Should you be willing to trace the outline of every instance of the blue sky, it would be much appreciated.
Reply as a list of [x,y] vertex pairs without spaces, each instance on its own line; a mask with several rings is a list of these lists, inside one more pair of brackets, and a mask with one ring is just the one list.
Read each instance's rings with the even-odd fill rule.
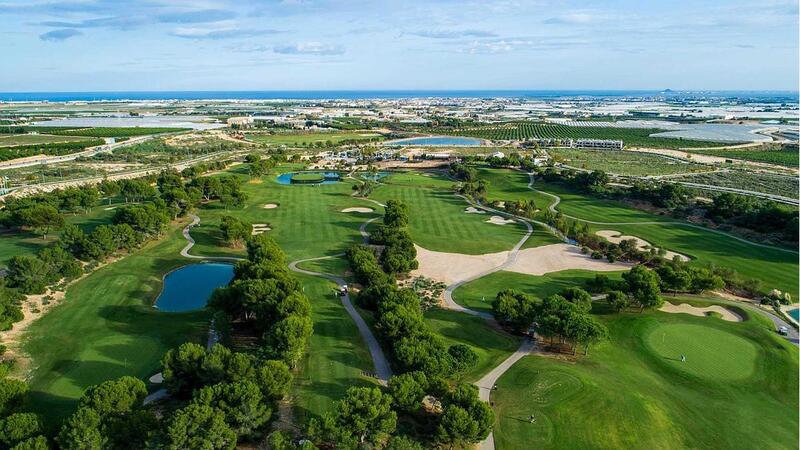
[[798,4],[796,0],[690,0],[525,1],[503,0],[459,1],[265,0],[54,0],[0,0],[0,32],[3,54],[0,69],[0,91],[183,90],[388,89],[771,89],[797,90],[798,81]]

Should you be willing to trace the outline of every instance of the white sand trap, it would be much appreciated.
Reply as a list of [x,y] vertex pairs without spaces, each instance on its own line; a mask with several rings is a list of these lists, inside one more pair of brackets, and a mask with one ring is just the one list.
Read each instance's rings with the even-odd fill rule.
[[273,209],[278,207],[278,204],[270,203],[263,205],[264,210],[265,209]]
[[253,224],[252,227],[252,235],[256,235],[261,234],[267,231],[269,231],[272,229],[266,224]]
[[422,276],[449,284],[464,280],[469,279],[502,264],[508,257],[508,251],[479,255],[471,255],[430,251],[419,246],[415,245],[417,252],[418,269],[411,272],[411,277]]
[[486,212],[484,211],[471,206],[470,206],[465,209],[465,213],[470,214],[485,214]]
[[[595,260],[581,253],[577,247],[566,244],[554,244],[545,246],[521,250],[514,261],[501,270],[533,275],[543,275],[548,273],[571,269],[580,269],[594,271],[621,271],[630,268],[632,264],[622,263],[610,263],[604,260]],[[508,251],[479,255],[471,255],[431,251],[415,245],[417,251],[418,269],[411,272],[411,276],[422,276],[449,284],[474,278],[502,265],[507,261],[509,255]]]
[[572,269],[578,269],[601,272],[628,270],[632,265],[628,263],[617,262],[611,263],[604,259],[594,259],[582,253],[578,247],[568,244],[560,243],[521,250],[518,254],[516,260],[503,270],[532,275],[542,275],[553,272]]
[[341,212],[346,213],[354,212],[357,213],[371,213],[375,211],[371,208],[365,207],[351,207],[341,210]]
[[722,319],[731,322],[742,322],[742,317],[730,310],[719,305],[712,305],[705,307],[698,307],[685,303],[679,305],[675,305],[669,302],[664,302],[663,306],[658,310],[660,311],[670,313],[683,313],[695,316],[703,317],[707,316],[709,312],[715,312],[720,314]]
[[[624,240],[630,240],[632,239],[636,241],[636,248],[641,251],[648,251],[652,246],[649,242],[635,236],[621,235],[620,232],[612,230],[600,230],[596,232],[596,235],[604,238],[613,243],[618,244]],[[674,256],[678,256],[680,260],[685,261],[691,260],[687,256],[670,251],[666,251],[664,258],[668,260],[673,260]]]
[[149,378],[149,381],[154,384],[159,384],[163,383],[164,377],[163,379],[163,374],[160,372],[155,374]]
[[512,223],[515,223],[515,220],[511,219],[505,219],[505,218],[501,216],[494,215],[489,218],[486,222],[498,225],[504,225]]

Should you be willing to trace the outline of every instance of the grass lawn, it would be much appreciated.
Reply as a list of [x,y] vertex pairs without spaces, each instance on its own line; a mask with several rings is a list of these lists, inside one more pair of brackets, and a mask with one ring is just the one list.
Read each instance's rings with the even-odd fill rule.
[[[0,266],[5,266],[12,257],[18,255],[35,253],[41,248],[54,243],[57,239],[60,232],[58,231],[51,232],[45,240],[42,236],[27,230],[20,231],[16,231],[0,233]],[[68,214],[64,216],[66,223],[77,225],[86,232],[90,232],[97,226],[110,223],[114,214],[114,210],[108,210],[109,205],[102,205],[92,208],[87,214]]]
[[[766,319],[752,314],[746,322],[732,323],[714,318],[652,312],[600,316],[610,329],[610,341],[593,348],[588,356],[578,358],[575,362],[539,356],[524,357],[498,380],[499,389],[492,394],[497,416],[494,438],[498,449],[538,448],[547,449],[665,449],[704,448],[727,449],[754,448],[795,448],[798,440],[798,357],[796,348],[775,335]],[[686,364],[674,361],[681,354],[688,355]],[[537,420],[532,425],[527,419],[532,413]]]
[[511,355],[519,346],[521,338],[504,333],[490,326],[485,319],[458,312],[435,308],[425,312],[425,322],[432,330],[444,338],[448,345],[461,344],[469,345],[478,355],[478,362],[467,372],[463,376],[463,382],[474,382]]
[[62,136],[39,134],[20,134],[18,135],[8,135],[4,136],[0,135],[0,147],[23,145],[31,145],[57,143],[86,141],[86,138],[73,136]]
[[[377,187],[371,197],[384,203],[391,198],[405,202],[409,208],[410,232],[415,243],[429,250],[470,254],[481,254],[507,250],[513,247],[526,232],[526,228],[520,224],[501,226],[485,222],[488,218],[486,214],[468,214],[464,212],[468,204],[462,199],[455,196],[451,190],[422,188],[410,182],[409,176],[404,177],[401,184],[394,184],[393,179],[390,175],[383,185]],[[428,177],[417,175],[418,183],[424,183]]]
[[[453,298],[458,304],[474,310],[492,312],[491,304],[498,292],[508,288],[515,289],[540,299],[556,294],[569,287],[584,287],[585,282],[595,277],[596,272],[581,270],[567,270],[539,276],[535,276],[504,271],[496,272],[465,284],[457,288],[453,293]],[[619,279],[622,272],[608,272],[602,273],[612,279]]]
[[[200,226],[193,228],[191,234],[198,244],[191,250],[194,255],[243,255],[245,250],[229,248],[223,241],[219,226],[222,215],[232,215],[255,224],[268,224],[272,229],[269,233],[283,249],[289,261],[314,257],[331,255],[344,252],[350,245],[361,241],[359,227],[367,219],[382,212],[373,204],[350,196],[352,183],[346,182],[318,185],[281,185],[276,180],[276,175],[286,171],[282,168],[261,178],[258,183],[247,182],[243,188],[249,197],[244,208],[227,210],[216,203],[209,204],[198,211],[201,221]],[[377,208],[376,214],[343,213],[343,209],[356,206]],[[268,203],[279,204],[277,208],[266,210],[263,206]]]
[[293,145],[306,146],[320,143],[324,144],[328,142],[336,144],[346,140],[382,140],[383,138],[380,134],[368,131],[348,132],[338,131],[334,132],[304,133],[286,133],[268,134],[246,133],[247,140],[270,145]]
[[[656,246],[661,247],[692,257],[696,263],[702,265],[713,264],[735,270],[745,277],[762,280],[762,290],[769,291],[774,288],[791,293],[795,299],[798,294],[798,253],[762,247],[746,243],[725,235],[680,223],[649,224],[607,225],[589,225],[592,230],[614,230],[644,239]],[[567,191],[562,186],[536,182],[535,188],[559,195],[562,199],[558,206],[559,210],[566,214],[586,220],[602,222],[681,222],[677,220],[634,209],[618,201],[596,199],[577,193]]]
[[23,336],[22,349],[31,359],[29,378],[31,409],[51,419],[60,419],[72,412],[80,395],[88,387],[106,380],[129,374],[144,379],[156,372],[161,358],[167,350],[187,341],[204,342],[207,326],[208,312],[172,313],[157,312],[151,305],[161,288],[163,274],[173,268],[188,263],[178,252],[185,242],[178,231],[173,231],[166,239],[146,246],[132,255],[100,269],[69,287],[63,302],[31,325]]
[[352,386],[364,386],[376,384],[375,380],[362,375],[362,371],[373,372],[374,368],[370,355],[354,323],[345,310],[339,297],[335,295],[336,285],[329,281],[314,277],[298,275],[312,304],[312,317],[314,324],[314,333],[311,337],[308,349],[296,377],[292,393],[295,413],[298,423],[302,423],[329,410],[334,402],[343,397],[347,389]]

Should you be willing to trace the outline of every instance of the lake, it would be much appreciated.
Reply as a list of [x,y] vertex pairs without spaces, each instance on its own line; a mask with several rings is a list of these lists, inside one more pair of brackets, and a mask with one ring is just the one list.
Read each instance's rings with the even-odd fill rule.
[[416,146],[479,146],[482,142],[480,139],[464,137],[436,136],[432,136],[430,137],[422,137],[402,139],[386,142],[385,145]]
[[199,309],[205,307],[212,293],[216,288],[226,286],[233,277],[233,265],[225,263],[199,263],[184,266],[169,273],[165,276],[163,289],[156,300],[154,306],[161,311],[170,312],[181,312]]

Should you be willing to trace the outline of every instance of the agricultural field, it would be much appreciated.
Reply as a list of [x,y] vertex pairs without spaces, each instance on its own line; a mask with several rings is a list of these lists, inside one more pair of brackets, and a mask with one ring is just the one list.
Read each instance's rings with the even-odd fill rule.
[[23,145],[32,145],[47,144],[67,142],[76,142],[85,141],[85,139],[81,137],[71,136],[64,136],[40,134],[19,134],[17,135],[0,135],[0,147],[7,147]]
[[698,147],[713,147],[721,145],[716,142],[669,138],[651,137],[650,134],[666,131],[659,129],[600,127],[576,127],[556,124],[525,122],[475,126],[447,131],[447,134],[467,136],[493,140],[523,140],[533,138],[575,139],[587,138],[592,139],[600,139],[623,140],[626,147],[668,148],[672,149]]
[[691,153],[712,156],[778,165],[796,169],[800,164],[800,154],[797,149],[767,149],[763,150],[749,149],[702,149],[692,150]]
[[790,198],[798,198],[798,191],[800,187],[797,176],[782,175],[765,173],[758,173],[742,171],[728,171],[724,172],[718,172],[692,175],[674,178],[671,180],[733,188],[778,195]]
[[637,153],[610,150],[588,149],[554,149],[546,150],[554,160],[573,168],[589,170],[600,170],[610,174],[635,177],[665,175],[711,171],[711,167],[704,165],[682,161],[653,154]]
[[75,141],[57,142],[34,144],[24,144],[0,147],[0,161],[3,161],[43,154],[46,155],[53,155],[57,156],[80,152],[88,147],[101,145],[105,142],[101,139],[95,139],[84,138],[84,139]]
[[120,138],[159,134],[180,132],[185,131],[190,131],[190,128],[160,127],[97,127],[93,128],[87,128],[67,129],[54,131],[52,134],[90,137],[111,137]]
[[[606,448],[650,449],[655,448],[793,448],[798,440],[798,378],[791,375],[798,371],[797,348],[774,335],[771,323],[757,315],[738,310],[748,320],[738,323],[726,322],[720,319],[659,312],[609,314],[599,308],[597,317],[609,327],[610,339],[574,361],[536,355],[523,358],[497,381],[498,388],[492,395],[498,420],[494,432],[496,447],[501,450],[533,447],[545,449]],[[675,300],[708,304],[693,298]],[[680,362],[680,355],[686,355],[686,362]]]
[[369,131],[363,131],[357,132],[349,131],[341,132],[338,131],[334,132],[300,133],[278,133],[272,134],[246,133],[246,139],[255,142],[270,145],[280,145],[309,147],[330,146],[340,144],[346,141],[361,142],[379,141],[383,139],[383,136],[377,133]]

